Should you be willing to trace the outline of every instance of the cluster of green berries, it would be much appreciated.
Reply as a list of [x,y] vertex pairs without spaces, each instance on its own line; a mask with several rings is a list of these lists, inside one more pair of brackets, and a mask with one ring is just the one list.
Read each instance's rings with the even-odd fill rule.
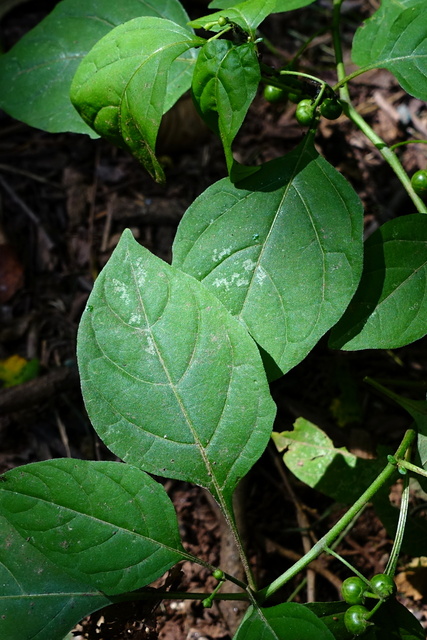
[[[299,99],[298,94],[289,92],[282,88],[272,85],[267,85],[264,89],[264,98],[271,103],[278,103],[287,101],[296,102],[297,106],[295,116],[298,122],[303,126],[309,126],[315,117],[316,108],[313,100],[307,98]],[[342,113],[342,107],[339,101],[336,97],[327,97],[320,103],[320,112],[322,116],[330,120],[336,120]]]
[[368,595],[381,600],[385,600],[395,595],[396,591],[396,586],[392,577],[386,574],[377,574],[370,580],[369,585],[363,580],[356,576],[345,579],[342,586],[342,595],[345,601],[351,605],[346,611],[344,615],[344,623],[347,630],[355,636],[363,634],[372,623],[369,620],[370,616],[370,612],[364,605],[365,599]]

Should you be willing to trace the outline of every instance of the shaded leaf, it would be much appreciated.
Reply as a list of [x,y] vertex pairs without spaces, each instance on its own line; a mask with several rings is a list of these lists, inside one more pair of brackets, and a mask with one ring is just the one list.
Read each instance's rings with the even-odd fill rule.
[[318,617],[303,605],[295,603],[283,603],[272,607],[255,609],[251,606],[248,610],[234,637],[234,640],[280,640],[284,638],[291,638],[297,640],[335,640],[333,635]]
[[330,347],[348,350],[354,350],[374,348],[391,349],[406,345],[424,336],[427,332],[427,216],[423,214],[413,214],[394,219],[386,223],[371,235],[365,243],[365,259],[362,277],[358,289],[345,314],[333,329],[330,338]]
[[360,496],[376,477],[386,464],[386,460],[370,460],[362,459],[351,453],[344,447],[336,448],[331,440],[320,428],[303,418],[298,418],[295,423],[293,431],[286,431],[279,433],[273,432],[272,438],[279,452],[285,451],[283,458],[284,463],[296,477],[306,484],[344,504],[351,504]]
[[186,480],[206,487],[219,500],[229,500],[236,485],[262,453],[270,437],[275,411],[257,347],[243,327],[230,315],[222,304],[197,281],[163,262],[135,242],[130,232],[126,230],[108,263],[96,281],[79,329],[78,354],[83,392],[89,416],[104,442],[116,455],[140,468],[158,475]]
[[[392,599],[384,603],[372,618],[373,626],[368,627],[367,631],[361,636],[364,640],[424,640],[425,632],[421,625],[408,609],[397,601]],[[348,632],[344,624],[344,614],[349,605],[344,602],[316,602],[303,605],[319,617],[322,622],[326,625],[336,640],[354,640],[354,635]]]
[[[315,0],[276,0],[274,8],[269,13],[284,12],[300,8],[306,6],[315,2]],[[236,0],[213,0],[207,7],[212,8],[226,9],[236,4]],[[263,0],[258,0],[259,5],[263,5],[265,4]]]
[[109,598],[91,587],[86,581],[76,580],[56,566],[20,535],[17,531],[4,517],[0,516],[0,638],[7,640],[23,640],[23,638],[34,640],[61,640],[67,632],[85,616],[111,603]]
[[357,286],[362,268],[362,208],[359,198],[342,176],[318,155],[310,138],[306,138],[295,150],[286,156],[263,165],[257,173],[235,186],[226,178],[209,187],[188,209],[179,226],[173,248],[173,264],[199,280],[224,303],[229,310],[243,323],[256,341],[278,365],[282,372],[286,372],[302,360],[326,331],[341,317]]
[[186,555],[181,545],[174,508],[162,486],[140,470],[122,463],[60,459],[26,465],[5,473],[0,488],[0,512],[13,528],[42,552],[45,557],[75,578],[110,595],[131,591],[149,584]]
[[7,53],[0,57],[0,82],[5,89],[0,93],[0,107],[14,117],[30,125],[51,132],[67,131],[88,134],[93,137],[97,137],[95,133],[80,117],[72,105],[69,96],[71,81],[80,62],[97,41],[118,25],[140,16],[156,16],[170,19],[184,27],[189,18],[178,0],[158,0],[154,3],[146,0],[127,0],[121,4],[113,0],[62,0],[48,16],[26,35]]
[[425,0],[382,0],[381,7],[357,31],[353,40],[352,57],[353,61],[360,66],[369,69],[380,67],[386,68],[395,75],[401,85],[408,93],[422,100],[427,100],[427,6]]
[[212,130],[220,136],[223,145],[229,171],[233,163],[231,145],[242,124],[248,109],[256,94],[260,78],[260,70],[254,43],[237,46],[227,40],[212,40],[204,45],[199,53],[192,80],[192,91],[196,106],[201,116]]
[[155,180],[164,182],[164,172],[155,156],[155,144],[162,116],[189,87],[195,56],[183,57],[188,50],[205,42],[186,29],[169,20],[151,17],[137,18],[115,28],[96,44],[78,67],[72,83],[70,93],[72,102],[86,123],[99,134],[113,143],[128,149],[144,166]]

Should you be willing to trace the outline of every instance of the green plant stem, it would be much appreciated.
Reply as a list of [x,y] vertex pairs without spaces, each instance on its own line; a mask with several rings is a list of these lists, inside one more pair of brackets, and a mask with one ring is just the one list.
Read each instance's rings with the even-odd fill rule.
[[[155,589],[148,591],[131,592],[114,596],[110,596],[110,600],[114,603],[131,601],[170,600],[198,600],[202,601],[209,594],[198,592],[163,591]],[[218,593],[214,595],[213,600],[225,600],[246,601],[250,600],[250,596],[245,592],[240,593]]]
[[407,470],[427,478],[427,471],[421,468],[406,460],[398,460],[398,467],[407,469]]
[[362,573],[361,573],[354,567],[344,558],[337,553],[331,548],[329,547],[325,547],[325,552],[339,560],[342,563],[364,582],[369,586],[370,584],[368,579],[364,577]]
[[[395,465],[388,463],[384,469],[346,513],[305,555],[267,587],[257,593],[255,596],[258,602],[263,602],[277,591],[285,584],[309,564],[313,560],[320,556],[326,549],[332,545],[334,541],[341,533],[358,513],[372,498],[379,489],[395,474],[397,470]],[[408,448],[414,440],[416,434],[414,430],[409,429],[405,434],[400,445],[395,454],[396,459],[402,458]]]
[[343,60],[342,49],[340,35],[340,11],[343,0],[333,0],[332,34],[335,53],[338,82],[333,89],[339,88],[340,98],[344,113],[365,135],[369,139],[396,174],[412,201],[414,205],[419,213],[427,213],[426,205],[413,189],[410,179],[396,155],[368,124],[353,106],[350,97],[347,83],[351,78],[369,69],[359,70],[347,77]]

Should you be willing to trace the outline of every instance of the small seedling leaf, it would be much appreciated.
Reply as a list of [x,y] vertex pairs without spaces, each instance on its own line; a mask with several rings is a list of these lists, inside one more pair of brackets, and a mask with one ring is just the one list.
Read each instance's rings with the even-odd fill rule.
[[427,6],[425,0],[382,0],[381,6],[357,31],[353,40],[352,57],[353,61],[360,66],[370,68],[386,68],[395,75],[401,85],[408,93],[422,100],[427,100]]
[[201,116],[212,130],[219,135],[223,144],[229,172],[233,163],[231,145],[242,124],[248,109],[256,94],[260,78],[260,70],[255,46],[252,42],[235,47],[229,40],[213,40],[207,42],[200,51],[194,71],[192,82],[192,92],[196,106]]
[[85,122],[99,134],[113,143],[128,149],[144,166],[155,180],[164,182],[164,173],[155,155],[155,144],[162,116],[190,86],[195,57],[189,50],[205,42],[190,31],[171,21],[153,17],[137,18],[115,28],[97,43],[80,64],[73,79],[70,92],[71,100]]
[[78,354],[83,393],[89,415],[96,429],[107,446],[121,458],[151,473],[193,482],[206,487],[220,501],[230,499],[236,485],[262,453],[270,437],[275,410],[257,347],[244,328],[207,289],[196,280],[158,259],[134,240],[130,231],[126,231],[106,266],[97,279],[79,329]]
[[423,214],[412,214],[394,219],[386,223],[370,236],[365,244],[365,259],[362,277],[358,289],[345,314],[331,332],[330,343],[331,347],[345,350],[374,349],[392,349],[406,345],[424,336],[427,331],[427,295],[426,291],[427,271],[427,216]]
[[[265,0],[261,2],[258,0],[246,0],[245,2],[235,3],[233,7],[227,7],[227,11],[220,11],[203,16],[190,22],[190,26],[197,29],[202,28],[207,24],[217,21],[219,17],[224,16],[236,24],[249,34],[254,35],[256,29],[259,25],[274,9],[277,0]],[[211,31],[218,31],[224,28],[219,26],[213,26]]]
[[30,125],[53,133],[65,131],[88,134],[92,137],[98,137],[93,130],[83,121],[74,108],[68,96],[72,79],[79,64],[92,47],[113,28],[136,17],[151,16],[167,18],[185,27],[188,17],[178,0],[157,0],[151,3],[129,0],[121,3],[114,0],[106,0],[101,3],[97,0],[62,0],[47,17],[28,33],[8,52],[0,57],[0,81],[3,89],[0,95],[0,107],[14,117]]
[[13,528],[39,550],[46,558],[78,580],[111,596],[145,586],[160,576],[185,556],[180,540],[174,508],[162,486],[139,469],[117,462],[98,462],[68,459],[60,459],[30,464],[7,472],[0,487],[0,512]]
[[234,637],[234,640],[278,640],[282,638],[291,638],[301,640],[335,640],[335,638],[319,618],[303,605],[295,603],[284,603],[272,607],[255,609],[251,606],[248,610]]
[[211,186],[190,206],[180,223],[173,247],[173,264],[202,282],[246,327],[256,341],[285,373],[303,359],[327,330],[341,317],[356,289],[362,269],[362,207],[359,199],[347,181],[316,152],[311,140],[307,138],[290,154],[266,164],[256,173],[235,187],[227,177]]

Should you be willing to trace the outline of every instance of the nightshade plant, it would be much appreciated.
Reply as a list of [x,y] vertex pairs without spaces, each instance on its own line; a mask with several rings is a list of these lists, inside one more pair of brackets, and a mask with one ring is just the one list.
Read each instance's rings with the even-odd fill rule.
[[[178,0],[116,2],[112,0],[62,0],[45,20],[0,58],[1,107],[16,118],[50,132],[69,131],[104,137],[133,154],[157,182],[166,179],[154,148],[162,115],[190,89],[198,112],[223,143],[228,175],[201,194],[185,213],[174,241],[172,266],[165,263],[138,244],[127,230],[96,281],[82,318],[78,336],[78,359],[84,400],[95,429],[109,449],[126,463],[60,459],[31,464],[4,473],[0,487],[0,637],[9,640],[61,640],[82,617],[111,603],[153,597],[145,587],[183,559],[209,568],[219,585],[203,602],[230,597],[220,591],[224,577],[238,584],[249,606],[235,639],[346,640],[360,634],[369,639],[422,639],[425,633],[413,615],[394,600],[392,581],[406,523],[409,471],[427,486],[427,403],[382,390],[412,414],[416,426],[405,434],[395,454],[375,461],[359,460],[344,449],[336,450],[324,431],[300,417],[291,432],[272,433],[275,410],[268,384],[301,362],[328,330],[330,347],[343,350],[394,349],[423,337],[427,330],[427,210],[392,148],[387,147],[353,107],[348,88],[352,78],[374,68],[386,68],[410,95],[427,100],[427,8],[425,0],[383,0],[380,7],[355,33],[351,56],[358,69],[347,76],[340,41],[341,0],[333,0],[330,20],[338,76],[335,86],[298,70],[296,59],[280,70],[265,65],[260,54],[263,20],[271,14],[302,8],[309,12],[313,0],[217,0],[211,4],[217,11],[191,23]],[[257,587],[234,518],[232,496],[238,483],[261,456],[271,436],[287,467],[304,482],[351,506],[339,522],[294,565],[264,588]],[[346,602],[298,604],[269,598],[321,553],[336,554],[332,546],[370,500],[384,501],[384,493],[400,471],[405,481],[393,549],[384,576],[373,583],[355,571],[362,587],[357,595],[345,593]],[[335,119],[342,111],[372,143],[398,177],[412,202],[413,211],[391,220],[362,242],[363,210],[359,198],[345,178],[315,150],[314,139],[320,117]],[[245,582],[187,553],[181,544],[174,508],[163,487],[148,474],[192,482],[206,488],[217,501],[234,536],[246,575]],[[231,148],[256,93],[266,85],[276,87],[306,106],[301,141],[289,154],[255,168],[236,163]],[[202,597],[155,591],[155,598]]]

